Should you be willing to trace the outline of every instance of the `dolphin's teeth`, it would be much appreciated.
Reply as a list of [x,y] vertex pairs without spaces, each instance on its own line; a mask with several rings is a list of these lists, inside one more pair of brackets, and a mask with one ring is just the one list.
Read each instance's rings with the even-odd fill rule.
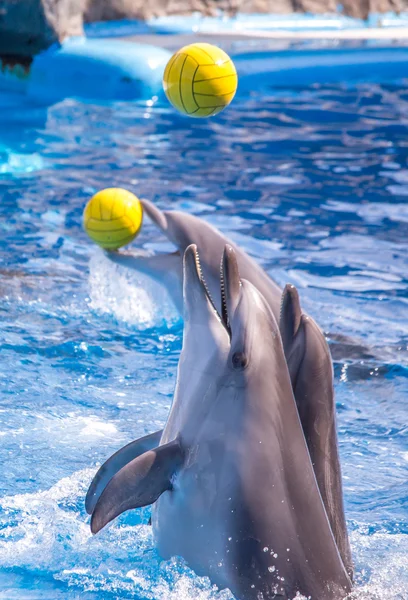
[[284,303],[285,296],[284,292],[281,296],[280,302],[279,317],[279,323],[281,322],[282,318],[283,305]]
[[221,302],[221,308],[222,312],[221,316],[225,326],[231,335],[229,320],[227,302],[226,298],[225,279],[223,259],[222,256],[220,266],[220,280]]
[[213,308],[216,312],[219,317],[218,312],[215,304],[208,287],[204,277],[202,269],[199,254],[197,250],[195,254],[195,255],[197,271],[199,275],[199,277],[204,288],[207,296]]

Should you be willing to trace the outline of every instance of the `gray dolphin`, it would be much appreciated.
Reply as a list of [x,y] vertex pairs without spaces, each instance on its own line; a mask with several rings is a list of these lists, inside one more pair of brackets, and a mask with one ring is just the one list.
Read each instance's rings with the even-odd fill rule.
[[280,330],[284,349],[300,419],[319,488],[340,554],[349,575],[353,578],[353,564],[344,511],[342,481],[337,436],[332,362],[328,345],[318,326],[312,318],[302,313],[298,293],[294,285],[287,285],[283,292],[280,319]]
[[[340,463],[338,454],[333,383],[333,373],[329,350],[324,335],[313,320],[301,312],[296,289],[292,286],[286,288],[282,299],[282,290],[251,257],[225,237],[222,233],[203,220],[183,212],[175,211],[160,211],[150,201],[142,200],[144,210],[150,218],[178,248],[177,252],[146,257],[109,251],[108,257],[117,263],[148,274],[167,288],[176,305],[182,310],[182,257],[186,247],[193,243],[199,248],[201,267],[208,291],[217,310],[221,314],[223,310],[219,288],[220,257],[226,244],[234,249],[241,277],[254,285],[264,298],[280,324],[295,396],[317,480],[337,544],[348,572],[352,577],[353,571],[350,547],[344,513]],[[109,464],[103,476],[97,480],[91,492],[95,502],[108,481],[116,471]]]
[[198,574],[207,575],[222,588],[228,587],[239,600],[269,600],[273,598],[293,599],[297,592],[317,600],[341,600],[351,591],[351,584],[337,548],[317,484],[298,414],[278,325],[266,301],[255,287],[245,279],[240,280],[237,261],[232,247],[226,247],[223,259],[221,294],[222,310],[218,312],[205,284],[196,247],[190,245],[184,256],[184,333],[174,400],[159,446],[135,458],[118,472],[107,485],[96,504],[91,519],[91,532],[96,533],[118,515],[129,509],[153,504],[152,524],[159,551],[164,558],[181,554]]

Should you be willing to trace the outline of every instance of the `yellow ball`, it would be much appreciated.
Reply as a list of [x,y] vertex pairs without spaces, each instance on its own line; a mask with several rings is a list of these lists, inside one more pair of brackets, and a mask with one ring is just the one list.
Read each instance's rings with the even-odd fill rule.
[[235,67],[229,56],[222,49],[207,43],[196,43],[184,47],[175,53],[169,61],[165,69],[163,80],[163,87],[167,97],[171,104],[182,113],[195,117],[207,117],[217,114],[230,104],[236,92],[238,80]]
[[142,226],[143,210],[140,200],[133,193],[121,188],[108,188],[98,192],[92,197],[87,204],[84,211],[83,220],[84,229],[92,240],[105,249],[117,249],[131,242],[139,232]]

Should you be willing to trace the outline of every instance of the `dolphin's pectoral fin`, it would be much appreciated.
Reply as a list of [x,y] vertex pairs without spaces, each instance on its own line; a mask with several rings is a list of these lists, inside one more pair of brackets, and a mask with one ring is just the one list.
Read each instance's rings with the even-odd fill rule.
[[154,433],[138,439],[126,445],[111,456],[99,469],[93,479],[86,496],[85,503],[85,507],[88,514],[92,514],[96,504],[103,491],[109,482],[123,467],[134,459],[146,452],[155,448],[159,445],[162,433],[162,429]]
[[176,439],[170,443],[160,446],[137,457],[119,471],[108,484],[96,504],[91,520],[91,530],[94,534],[101,530],[105,525],[124,512],[130,509],[143,507],[154,503],[162,493],[172,489],[172,477],[184,461],[184,454],[180,441]]

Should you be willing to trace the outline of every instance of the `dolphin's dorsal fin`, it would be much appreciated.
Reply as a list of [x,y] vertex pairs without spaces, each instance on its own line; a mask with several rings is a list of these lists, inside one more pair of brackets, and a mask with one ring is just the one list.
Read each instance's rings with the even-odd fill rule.
[[337,546],[346,569],[351,578],[353,574],[353,566],[344,513],[341,474],[337,441],[332,367],[330,353],[323,334],[311,317],[302,314],[297,290],[293,285],[287,285],[283,293],[280,320],[280,330],[286,359],[300,419],[319,489]]
[[158,447],[145,453],[131,461],[118,472],[109,483],[98,500],[91,519],[91,533],[96,533],[112,520],[127,510],[146,506],[154,503],[162,493],[172,489],[172,477],[183,463],[184,454],[179,438],[169,443]]
[[134,459],[146,452],[155,448],[159,445],[162,434],[162,430],[156,432],[138,439],[128,444],[113,454],[99,469],[93,479],[87,493],[85,501],[85,507],[88,514],[92,514],[96,504],[105,488],[113,477],[117,473],[126,465]]

